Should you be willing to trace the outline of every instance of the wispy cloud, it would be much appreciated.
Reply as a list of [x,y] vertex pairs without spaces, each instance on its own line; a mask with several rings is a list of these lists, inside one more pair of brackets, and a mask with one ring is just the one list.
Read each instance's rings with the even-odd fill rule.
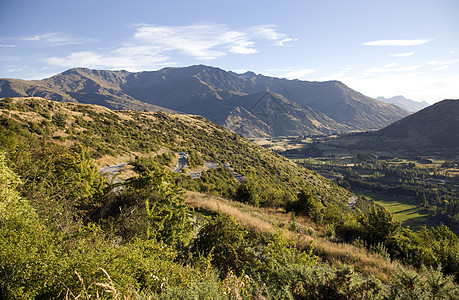
[[21,60],[21,58],[16,56],[0,56],[0,61],[10,62],[15,61]]
[[115,69],[126,69],[131,71],[150,70],[163,66],[175,64],[169,60],[170,58],[159,53],[154,48],[145,46],[125,46],[104,54],[91,51],[84,51],[71,53],[70,55],[63,57],[51,57],[45,60],[47,63],[52,65],[69,68],[79,66],[92,68]]
[[16,45],[10,44],[0,44],[0,48],[12,48],[16,47]]
[[7,68],[7,72],[12,73],[22,72],[31,68],[31,66],[27,65],[22,65],[18,66],[16,65],[12,65]]
[[444,70],[449,68],[451,66],[449,66],[445,65],[447,66],[442,66],[431,69],[434,71],[439,71]]
[[273,41],[275,46],[286,46],[287,44],[288,43],[298,41],[298,39],[289,37],[285,34],[284,33],[280,33],[275,30],[276,26],[271,24],[269,25],[264,25],[251,27],[249,31],[254,37],[264,38],[265,39]]
[[427,63],[430,65],[448,65],[452,64],[457,63],[459,62],[459,59],[449,59],[447,60],[434,60]]
[[181,26],[164,26],[144,25],[138,26],[134,35],[135,41],[140,44],[153,46],[162,52],[176,50],[200,59],[209,60],[217,58],[226,55],[226,53],[247,54],[257,53],[258,51],[246,33],[240,31],[230,30],[224,25],[216,24],[197,24],[199,25]]
[[430,40],[424,39],[395,39],[391,40],[379,40],[362,43],[362,45],[369,46],[415,46],[424,44],[430,42]]
[[213,60],[231,54],[245,55],[258,53],[260,50],[256,47],[256,43],[261,40],[270,40],[275,45],[281,46],[296,39],[290,38],[285,34],[277,32],[274,25],[265,25],[238,30],[232,29],[223,24],[197,24],[185,26],[159,26],[148,24],[136,24],[134,33],[129,43],[109,51],[101,52],[91,51],[75,52],[63,57],[51,57],[46,60],[49,64],[68,67],[79,66],[114,69],[122,68],[130,70],[139,70],[154,69],[166,65],[174,65],[174,60],[170,57],[180,57],[176,54],[186,55],[199,60]]
[[383,67],[375,67],[367,70],[362,74],[365,76],[370,76],[375,74],[376,73],[400,72],[409,72],[417,70],[423,67],[422,65],[416,65],[401,67],[397,67],[400,66],[396,63],[389,63],[391,64],[387,64]]
[[312,80],[319,81],[339,80],[340,80],[347,77],[352,70],[353,66],[348,66],[343,69],[335,73],[328,75],[320,77],[313,78]]
[[388,68],[393,68],[399,65],[398,63],[390,63],[388,64],[387,64],[383,67]]
[[391,56],[396,57],[407,57],[412,56],[416,53],[414,52],[406,52],[404,53],[400,53],[391,55]]
[[38,41],[52,45],[60,46],[67,45],[73,45],[91,43],[96,41],[95,39],[85,38],[77,38],[67,35],[63,33],[53,32],[55,33],[38,34],[31,36],[20,38],[17,40],[28,41]]

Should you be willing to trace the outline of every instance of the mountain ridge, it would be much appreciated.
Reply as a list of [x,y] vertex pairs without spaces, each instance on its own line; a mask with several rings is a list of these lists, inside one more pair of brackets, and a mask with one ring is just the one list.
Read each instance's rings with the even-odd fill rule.
[[[332,132],[340,133],[352,131],[377,130],[409,114],[408,112],[396,106],[377,101],[351,89],[339,81],[313,82],[270,77],[250,72],[239,74],[218,68],[201,65],[179,68],[165,68],[158,71],[139,72],[96,70],[85,68],[74,68],[46,79],[30,81],[11,79],[0,79],[0,97],[35,96],[63,102],[77,102],[102,105],[112,109],[158,110],[168,112],[180,112],[200,115],[220,125],[227,124],[226,119],[244,110],[234,110],[235,106],[233,100],[237,98],[262,93],[268,91],[281,96],[283,105],[289,107],[288,113],[283,116],[284,120],[291,125],[289,130],[276,129],[272,131],[275,136],[277,131],[283,135],[286,131],[290,135],[328,134]],[[255,132],[267,132],[262,128],[255,128],[247,135],[256,135]],[[238,116],[241,123],[250,122],[246,117]],[[312,126],[319,116],[321,126]],[[243,108],[248,109],[247,104]]]

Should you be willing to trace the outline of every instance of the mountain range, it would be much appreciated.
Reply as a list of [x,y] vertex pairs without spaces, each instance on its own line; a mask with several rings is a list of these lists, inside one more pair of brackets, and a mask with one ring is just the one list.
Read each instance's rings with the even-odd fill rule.
[[139,72],[95,70],[83,68],[75,68],[42,80],[0,79],[0,97],[35,96],[57,101],[86,103],[102,105],[112,109],[126,109],[177,112],[200,115],[239,134],[249,137],[257,137],[303,135],[305,136],[380,129],[408,115],[407,111],[397,106],[376,100],[355,91],[338,81],[314,82],[276,78],[250,72],[239,74],[208,66],[198,65],[181,68],[167,68],[157,71]]
[[399,95],[389,98],[381,97],[377,97],[376,99],[383,102],[387,103],[394,104],[410,112],[416,112],[424,108],[429,106],[430,104],[424,101],[420,102],[405,98],[404,96]]

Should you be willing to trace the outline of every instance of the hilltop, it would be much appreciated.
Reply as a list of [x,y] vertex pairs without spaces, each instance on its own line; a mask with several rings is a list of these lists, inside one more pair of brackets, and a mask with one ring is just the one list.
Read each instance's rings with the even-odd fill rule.
[[[314,135],[379,129],[408,115],[408,112],[396,106],[367,97],[351,89],[339,81],[313,82],[276,78],[250,72],[239,74],[208,66],[199,65],[181,68],[165,68],[158,71],[138,72],[94,70],[82,68],[71,69],[46,79],[29,81],[14,79],[0,79],[0,97],[35,96],[57,101],[86,103],[102,105],[112,109],[128,109],[176,112],[200,115],[220,125],[224,125],[238,133],[251,137],[284,135]],[[267,90],[275,101],[258,101],[255,111],[251,111],[252,106]],[[237,118],[238,125],[233,124]],[[266,114],[270,116],[268,121]]]

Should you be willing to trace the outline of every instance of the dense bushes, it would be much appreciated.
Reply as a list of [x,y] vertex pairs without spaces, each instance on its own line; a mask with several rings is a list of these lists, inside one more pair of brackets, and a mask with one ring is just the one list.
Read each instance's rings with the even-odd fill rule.
[[[396,299],[402,295],[414,295],[421,298],[436,296],[457,297],[457,288],[450,277],[444,277],[440,271],[430,269],[422,276],[415,273],[402,273],[389,287],[373,277],[362,277],[349,266],[333,268],[318,264],[311,245],[300,249],[280,232],[270,235],[251,232],[237,224],[230,216],[218,215],[205,221],[194,239],[188,235],[191,231],[189,210],[184,207],[178,190],[168,172],[161,169],[149,169],[120,187],[106,189],[98,198],[102,197],[101,206],[92,212],[76,213],[84,222],[73,219],[66,220],[75,223],[71,232],[66,234],[52,226],[46,226],[40,216],[16,190],[21,183],[16,175],[6,164],[3,154],[0,160],[0,285],[2,297],[7,299],[50,298],[110,298],[123,297],[134,299],[149,297],[161,299],[192,299],[196,297],[206,299],[316,299]],[[431,232],[436,236],[448,239],[448,231]],[[97,211],[100,216],[93,221],[85,217],[91,216]],[[91,183],[90,177],[81,176],[83,183]],[[130,226],[130,235],[122,231]],[[108,206],[116,206],[119,210],[111,210]],[[84,169],[73,171],[85,174]],[[152,204],[157,208],[153,213]]]

